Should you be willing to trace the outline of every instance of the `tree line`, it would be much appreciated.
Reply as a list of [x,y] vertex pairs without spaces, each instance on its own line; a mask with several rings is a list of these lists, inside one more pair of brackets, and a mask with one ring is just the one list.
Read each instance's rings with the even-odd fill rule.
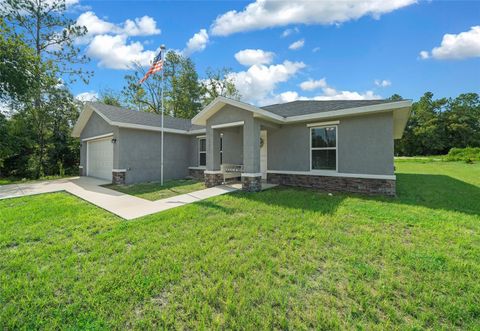
[[[411,114],[403,135],[402,139],[395,141],[395,154],[399,156],[438,155],[443,155],[448,153],[451,148],[480,147],[480,96],[476,93],[469,93],[461,94],[454,98],[444,98],[434,99],[434,95],[430,92],[426,92],[419,100],[413,103]],[[390,99],[397,100],[402,98],[399,95],[394,95]]]

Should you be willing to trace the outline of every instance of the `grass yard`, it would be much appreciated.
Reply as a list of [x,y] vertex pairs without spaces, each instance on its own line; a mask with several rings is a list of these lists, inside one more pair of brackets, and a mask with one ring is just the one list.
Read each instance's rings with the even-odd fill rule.
[[430,162],[397,162],[398,198],[371,198],[336,194],[332,196],[310,190],[277,188],[254,194],[239,192],[218,197],[132,221],[125,221],[65,193],[48,194],[0,201],[0,329],[261,329],[365,329],[369,330],[480,329],[480,164]]
[[190,193],[199,190],[205,189],[204,182],[194,179],[180,179],[178,180],[172,180],[164,182],[164,186],[161,186],[159,182],[152,182],[128,185],[112,185],[114,184],[106,185],[105,187],[124,193],[153,201],[163,199],[182,194]]

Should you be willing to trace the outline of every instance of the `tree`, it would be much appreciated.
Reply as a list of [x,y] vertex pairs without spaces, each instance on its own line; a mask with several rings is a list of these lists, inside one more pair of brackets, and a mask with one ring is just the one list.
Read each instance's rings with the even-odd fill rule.
[[240,95],[235,85],[233,80],[230,75],[230,69],[226,68],[222,68],[217,70],[211,69],[213,68],[208,68],[206,72],[206,79],[203,80],[201,84],[202,94],[202,105],[205,106],[214,100],[217,96],[222,96],[234,99],[239,100],[241,96]]
[[33,48],[37,56],[35,78],[38,82],[42,77],[42,74],[51,77],[58,74],[67,75],[73,82],[79,77],[86,82],[91,73],[85,71],[80,67],[71,65],[76,64],[83,64],[89,61],[88,56],[80,54],[80,50],[75,44],[75,40],[87,33],[86,27],[76,25],[75,21],[65,16],[66,8],[66,0],[5,0],[1,12],[5,18],[13,27],[14,31],[22,36],[22,40],[28,45]]
[[35,177],[39,177],[45,174],[47,163],[48,146],[51,133],[52,114],[55,110],[49,103],[53,100],[49,94],[53,91],[57,92],[57,87],[66,84],[59,77],[67,77],[70,82],[74,82],[79,78],[87,82],[90,74],[76,65],[85,63],[89,60],[85,55],[81,55],[79,49],[74,43],[77,38],[85,35],[87,31],[85,27],[77,26],[74,20],[65,17],[66,5],[65,0],[5,0],[2,6],[2,14],[10,25],[17,36],[21,37],[25,44],[34,49],[35,55],[33,75],[34,80],[29,86],[29,97],[25,104],[25,112],[21,112],[30,122],[30,128],[34,134],[34,151],[31,155],[36,159],[29,161],[35,168]]
[[[200,100],[200,87],[198,83],[198,75],[192,60],[184,57],[176,52],[171,51],[166,54],[164,66],[164,105],[166,113],[176,117],[187,118],[191,118],[197,114],[201,107]],[[159,113],[161,112],[161,94],[162,82],[160,73],[152,75],[142,84],[138,84],[139,81],[145,74],[148,69],[138,64],[133,64],[131,73],[125,76],[126,84],[122,91],[127,105],[138,110]]]
[[412,106],[412,111],[401,141],[396,143],[396,154],[412,156],[417,155],[434,155],[448,152],[448,145],[445,133],[445,122],[442,114],[447,103],[447,99],[443,98],[437,100],[433,100],[433,93],[427,91],[418,102],[414,102]]
[[138,63],[132,63],[132,72],[124,76],[126,83],[122,90],[122,94],[125,102],[128,107],[141,111],[157,113],[161,113],[161,105],[160,92],[162,85],[160,75],[155,74],[150,76],[146,81],[141,84],[139,84],[140,79],[145,75],[148,69],[142,66]]
[[28,46],[20,37],[13,32],[11,28],[7,26],[3,18],[0,17],[0,101],[4,103],[14,103],[27,94],[29,90],[29,86],[33,84],[34,80],[33,74],[34,70],[33,64],[36,61],[33,49]]
[[398,94],[393,94],[393,95],[387,98],[387,100],[396,101],[401,101],[404,99]]
[[120,107],[122,106],[121,97],[118,93],[110,89],[105,89],[101,91],[99,96],[98,101],[107,105],[110,105]]
[[446,125],[446,135],[450,146],[460,148],[480,146],[480,99],[478,94],[474,93],[467,93],[460,95],[454,99],[449,99],[445,112],[443,115]]
[[0,177],[2,174],[2,170],[4,166],[4,161],[13,155],[14,137],[9,134],[9,123],[4,115],[0,111]]

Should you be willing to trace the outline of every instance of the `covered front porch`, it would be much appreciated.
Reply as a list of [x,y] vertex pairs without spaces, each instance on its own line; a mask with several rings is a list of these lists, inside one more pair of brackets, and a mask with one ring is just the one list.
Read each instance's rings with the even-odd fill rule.
[[251,113],[236,108],[234,113],[230,113],[227,108],[206,120],[206,157],[205,186],[211,187],[223,184],[227,181],[241,181],[242,190],[253,192],[259,191],[267,187],[268,151],[268,131],[276,129],[275,125],[254,117]]
[[242,189],[246,191],[256,192],[268,187],[267,182],[268,156],[268,134],[269,126],[262,124],[260,121],[252,117],[247,120],[227,123],[207,125],[206,139],[207,151],[206,156],[205,185],[208,187],[224,184],[228,181],[231,185],[236,181],[241,180]]

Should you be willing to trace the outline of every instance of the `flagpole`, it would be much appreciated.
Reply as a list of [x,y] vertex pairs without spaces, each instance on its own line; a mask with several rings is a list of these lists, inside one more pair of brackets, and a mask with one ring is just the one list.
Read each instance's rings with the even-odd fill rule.
[[162,65],[163,67],[161,71],[161,186],[163,186],[164,180],[164,79],[165,61],[164,63],[165,55],[165,49],[166,49],[165,45],[160,45],[162,60]]

